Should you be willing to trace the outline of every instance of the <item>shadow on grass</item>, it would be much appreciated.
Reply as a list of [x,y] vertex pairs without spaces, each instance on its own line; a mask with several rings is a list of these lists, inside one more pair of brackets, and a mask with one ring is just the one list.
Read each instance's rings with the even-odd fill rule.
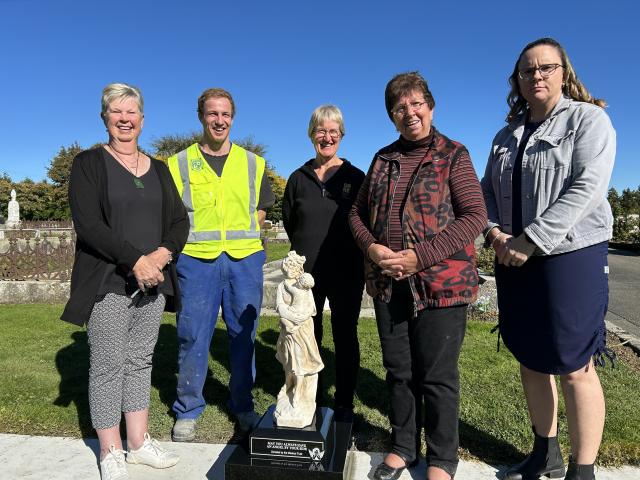
[[89,351],[86,331],[74,331],[71,335],[72,343],[59,350],[55,358],[56,366],[60,376],[59,391],[58,397],[53,401],[54,405],[66,407],[73,403],[76,408],[79,428],[83,437],[94,437],[95,433],[91,424],[88,399],[88,385]]
[[[153,357],[152,384],[158,391],[160,400],[167,408],[166,413],[174,417],[172,408],[177,396],[177,383],[178,367],[177,363],[178,351],[177,328],[172,324],[162,324]],[[224,384],[217,379],[208,367],[203,392],[206,405],[217,405],[222,411],[226,411],[226,404],[228,397],[228,385]],[[225,368],[229,370],[227,338],[227,331],[221,328],[216,328],[209,349],[211,356]]]
[[167,408],[167,413],[172,414],[171,407],[176,398],[177,376],[177,356],[178,348],[177,344],[176,327],[172,324],[160,324],[158,339],[154,350],[151,383],[158,391],[160,400]]
[[512,445],[487,433],[464,421],[459,422],[460,447],[468,452],[472,455],[491,465],[496,465],[508,463],[515,463],[520,461],[525,457],[522,453]]
[[[88,399],[88,385],[89,351],[86,331],[74,331],[71,335],[72,342],[59,350],[55,360],[60,377],[58,397],[53,401],[55,405],[68,407],[72,404],[76,408],[79,430],[84,438],[96,437],[91,424]],[[160,327],[159,335],[153,357],[152,384],[158,390],[160,399],[172,416],[171,407],[176,397],[177,373],[177,341],[175,325],[163,323]],[[461,448],[491,464],[501,464],[522,460],[522,453],[508,443],[484,432],[461,420],[460,425],[460,442]],[[279,333],[276,329],[270,328],[260,332],[256,342],[256,359],[257,371],[256,386],[275,398],[283,382],[282,366],[275,358],[275,347]],[[361,368],[359,372],[358,397],[364,406],[377,410],[386,416],[389,411],[387,389],[384,381],[367,368]],[[386,429],[369,424],[365,416],[357,413],[354,420],[354,441],[358,450],[386,452],[390,447],[390,434]],[[205,400],[208,405],[217,405],[221,411],[228,412],[227,403],[229,396],[228,385],[219,380],[220,375],[208,369],[204,392]],[[229,368],[227,331],[217,327],[209,350],[213,358],[228,372]],[[335,382],[335,355],[328,349],[322,347],[322,355],[325,363],[324,398],[330,399],[329,390]],[[261,409],[269,405],[260,405]]]
[[256,351],[256,387],[260,388],[266,393],[276,398],[284,382],[284,376],[283,367],[276,358],[276,345],[279,334],[274,328],[261,331],[255,343]]
[[[88,395],[89,347],[87,341],[87,334],[85,330],[72,332],[71,337],[72,343],[60,349],[56,355],[55,362],[60,377],[58,397],[53,401],[54,405],[69,407],[72,403],[76,407],[79,430],[84,438],[95,437],[95,432],[91,423]],[[161,401],[166,405],[169,413],[176,396],[177,350],[176,327],[163,323],[160,327],[158,340],[154,351],[152,369],[152,384],[158,390]],[[124,422],[121,422],[121,437],[126,437]]]

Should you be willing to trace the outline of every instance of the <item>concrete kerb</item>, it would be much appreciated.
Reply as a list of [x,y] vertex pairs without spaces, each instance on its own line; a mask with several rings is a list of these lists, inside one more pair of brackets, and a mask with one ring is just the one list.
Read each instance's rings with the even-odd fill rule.
[[[49,480],[100,480],[97,457],[99,449],[97,439],[81,439],[4,434],[0,434],[0,477],[9,480],[19,479],[24,480],[45,478]],[[236,446],[219,444],[183,443],[160,442],[164,447],[177,453],[181,458],[177,465],[169,469],[159,470],[139,465],[128,465],[130,480],[166,480],[179,478],[183,480],[222,480],[224,476],[224,464]],[[361,452],[353,450],[348,453],[349,458],[344,480],[359,480],[370,479],[373,470],[383,459],[383,454],[378,452]],[[492,466],[481,462],[461,460],[456,478],[463,480],[483,480],[500,478],[506,467],[502,466]],[[640,476],[640,468],[633,467],[613,468],[599,468],[597,474],[599,480],[637,480]],[[418,466],[404,472],[400,478],[404,480],[424,479],[426,475],[426,465],[423,459]]]

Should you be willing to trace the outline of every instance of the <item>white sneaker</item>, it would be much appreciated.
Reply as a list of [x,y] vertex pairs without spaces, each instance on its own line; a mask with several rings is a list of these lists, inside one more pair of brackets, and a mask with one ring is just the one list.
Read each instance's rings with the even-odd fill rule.
[[107,454],[100,462],[100,471],[102,480],[129,480],[129,478],[125,462],[125,452],[122,450],[116,449],[114,445],[111,445]]
[[150,437],[148,433],[144,433],[144,444],[138,450],[128,450],[126,458],[126,463],[139,464],[150,466],[154,468],[166,468],[171,467],[178,463],[179,459],[178,455],[172,452],[168,451],[161,447],[158,441]]

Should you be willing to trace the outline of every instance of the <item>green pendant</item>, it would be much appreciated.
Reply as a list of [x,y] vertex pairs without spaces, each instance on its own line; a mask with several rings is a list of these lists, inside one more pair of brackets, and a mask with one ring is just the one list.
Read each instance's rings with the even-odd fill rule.
[[136,187],[136,188],[141,189],[145,188],[144,187],[144,185],[141,179],[137,177],[134,177],[134,180],[133,180]]

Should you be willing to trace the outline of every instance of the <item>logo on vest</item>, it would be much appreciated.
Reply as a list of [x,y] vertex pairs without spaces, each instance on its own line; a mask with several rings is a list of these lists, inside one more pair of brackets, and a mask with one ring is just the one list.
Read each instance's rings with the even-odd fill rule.
[[192,160],[191,161],[191,169],[195,171],[199,171],[202,170],[203,166],[203,161],[200,159],[194,159]]

